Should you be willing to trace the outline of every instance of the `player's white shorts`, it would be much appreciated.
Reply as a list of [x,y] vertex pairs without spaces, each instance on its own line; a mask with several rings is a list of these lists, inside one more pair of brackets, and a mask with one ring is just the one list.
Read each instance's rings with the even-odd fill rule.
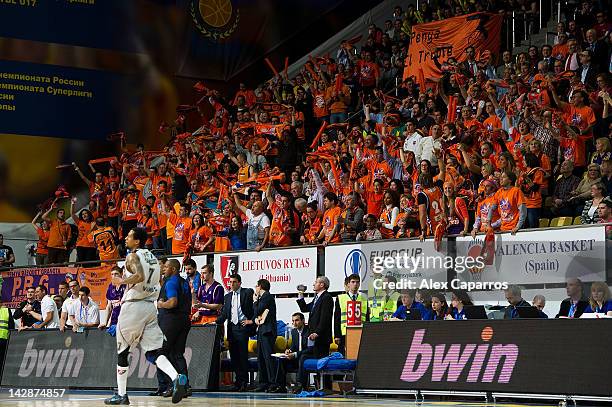
[[129,348],[140,344],[141,349],[146,352],[162,348],[164,337],[157,320],[157,310],[154,302],[141,300],[142,301],[132,301],[123,303],[121,309],[119,316],[116,330],[117,348],[118,354]]

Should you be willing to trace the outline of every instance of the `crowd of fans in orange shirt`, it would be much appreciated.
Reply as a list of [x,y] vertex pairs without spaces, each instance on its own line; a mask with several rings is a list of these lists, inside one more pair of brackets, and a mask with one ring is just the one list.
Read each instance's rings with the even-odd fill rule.
[[612,24],[607,22],[607,11],[583,1],[573,20],[560,23],[552,43],[515,55],[509,49],[499,56],[478,59],[473,48],[466,49],[466,59],[459,62],[451,58],[440,65],[444,77],[419,84],[416,78],[401,79],[409,40],[406,32],[411,24],[474,11],[495,11],[495,1],[435,9],[423,3],[420,10],[396,8],[384,28],[370,26],[367,39],[342,41],[335,56],[312,58],[294,78],[282,72],[252,90],[243,83],[234,95],[223,95],[200,82],[193,87],[199,101],[194,105],[180,105],[176,121],[159,129],[172,137],[163,150],[129,149],[122,136],[120,156],[90,161],[91,176],[73,162],[73,169],[90,188],[89,206],[77,212],[78,202],[71,200],[75,228],[66,223],[67,214],[53,205],[35,218],[40,238],[38,247],[39,263],[65,262],[72,245],[77,249],[78,260],[109,260],[122,255],[118,242],[134,225],[145,227],[149,235],[147,246],[166,253],[178,254],[288,246],[411,237],[435,237],[491,231],[513,231],[538,227],[540,216],[582,216],[583,223],[611,222],[612,156],[609,113]]

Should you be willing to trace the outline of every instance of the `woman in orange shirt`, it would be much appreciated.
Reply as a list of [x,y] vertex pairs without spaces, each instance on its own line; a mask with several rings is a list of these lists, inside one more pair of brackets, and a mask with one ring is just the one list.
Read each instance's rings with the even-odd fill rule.
[[214,250],[213,244],[215,239],[211,228],[207,226],[203,216],[200,214],[195,214],[192,219],[191,228],[189,238],[189,247],[193,249],[193,253],[210,252]]
[[[75,204],[77,203],[77,199],[75,196],[71,201],[71,216],[78,228],[78,237],[76,242],[77,258],[77,262],[93,261],[97,259],[94,243],[89,241],[88,237],[95,224],[92,214],[89,209],[82,209],[77,217],[75,210]],[[86,267],[90,267],[93,265],[91,264],[83,266]]]
[[452,235],[461,234],[462,236],[467,234],[469,225],[469,218],[467,206],[465,200],[461,197],[457,197],[453,183],[445,182],[443,188],[443,206],[445,210],[447,218],[447,234]]
[[399,198],[395,192],[388,190],[384,193],[383,201],[385,206],[382,211],[378,220],[380,231],[383,239],[390,239],[394,237],[394,228],[396,224],[399,213]]
[[146,230],[147,234],[147,240],[144,246],[148,249],[153,249],[153,237],[157,229],[155,220],[152,215],[151,207],[147,205],[143,205],[139,216],[137,220],[137,226]]
[[537,228],[539,225],[540,210],[542,206],[542,189],[544,185],[544,170],[540,167],[540,163],[537,157],[531,153],[526,153],[524,159],[526,168],[521,174],[519,181],[519,185],[523,194],[527,211],[526,228]]
[[37,222],[43,212],[39,211],[35,217],[31,222],[35,229],[39,237],[36,248],[36,265],[43,265],[47,264],[47,259],[48,251],[47,244],[49,236],[50,230],[50,223],[44,220],[42,221],[40,225]]

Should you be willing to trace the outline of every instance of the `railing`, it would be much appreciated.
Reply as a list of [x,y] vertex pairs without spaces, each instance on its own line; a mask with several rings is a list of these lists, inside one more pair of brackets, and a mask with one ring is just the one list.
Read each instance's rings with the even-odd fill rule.
[[537,33],[546,26],[550,18],[556,13],[558,23],[561,18],[561,0],[539,0],[539,9],[537,14],[525,11],[514,11],[507,13],[504,19],[504,24],[502,28],[502,49],[511,50],[525,42],[529,41],[527,45],[531,45],[531,35]]

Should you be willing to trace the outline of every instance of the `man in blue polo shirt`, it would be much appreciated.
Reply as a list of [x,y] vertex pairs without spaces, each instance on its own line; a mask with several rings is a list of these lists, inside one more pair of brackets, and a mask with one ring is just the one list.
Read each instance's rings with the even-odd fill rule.
[[[187,337],[190,329],[191,293],[189,283],[179,275],[180,269],[180,263],[175,259],[169,259],[163,266],[164,280],[161,287],[159,298],[157,302],[158,314],[158,323],[165,337],[162,350],[179,373],[187,376],[187,365],[184,355]],[[172,397],[172,387],[170,379],[158,369],[158,390],[151,394]],[[187,395],[190,395],[191,391],[188,383]]]
[[415,290],[405,290],[401,292],[401,297],[402,305],[399,306],[396,311],[393,315],[393,318],[404,320],[408,319],[408,314],[407,310],[417,310],[420,312],[421,318],[427,320],[429,313],[423,304],[415,301]]

